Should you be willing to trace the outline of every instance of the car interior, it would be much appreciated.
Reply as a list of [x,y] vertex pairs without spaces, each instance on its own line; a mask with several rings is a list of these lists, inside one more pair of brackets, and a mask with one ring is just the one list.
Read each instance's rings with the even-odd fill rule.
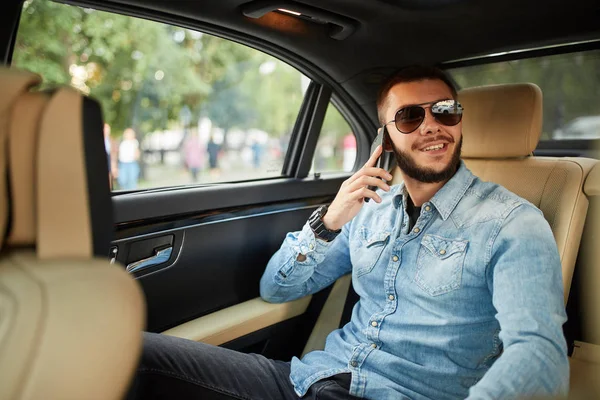
[[[315,295],[280,304],[267,303],[259,297],[259,281],[268,261],[288,232],[299,230],[317,207],[331,202],[343,181],[366,162],[379,125],[375,104],[379,85],[391,72],[410,64],[440,66],[456,82],[464,110],[462,159],[479,178],[500,184],[539,207],[552,229],[561,259],[567,322],[564,326],[571,366],[569,399],[600,399],[600,132],[590,130],[565,139],[569,121],[600,114],[600,4],[594,0],[563,2],[456,0],[338,0],[316,1],[231,0],[190,2],[159,0],[7,0],[0,5],[7,22],[0,25],[0,43],[4,64],[0,71],[1,227],[0,282],[0,399],[117,399],[125,396],[141,352],[141,331],[162,333],[282,360],[323,348],[327,334],[348,322],[356,297],[349,274]],[[223,50],[211,53],[221,68],[210,74],[233,74],[241,80],[251,75],[249,64],[227,68],[240,56],[227,42],[268,55],[302,76],[302,94],[294,98],[288,91],[267,106],[265,123],[280,117],[273,104],[289,110],[288,129],[276,139],[283,143],[276,166],[261,164],[258,175],[228,173],[224,165],[220,175],[200,174],[205,181],[182,181],[170,170],[148,185],[129,190],[115,184],[102,140],[103,121],[125,128],[124,120],[141,127],[152,117],[164,128],[186,120],[181,103],[188,101],[194,115],[221,115],[192,104],[229,103],[229,115],[241,112],[230,84],[222,97],[211,96],[217,89],[185,95],[185,86],[206,87],[203,60],[211,50],[209,37],[219,38]],[[148,38],[143,51],[125,47],[126,63],[105,54],[108,46],[141,46],[131,32],[159,25],[182,47],[188,46],[196,67],[190,75],[174,52]],[[356,147],[348,167],[341,167],[342,147],[331,148],[325,134],[334,109],[352,132]],[[150,141],[140,138],[147,182],[166,160],[179,149],[153,154]],[[180,73],[183,84],[178,103],[156,101],[156,116],[149,113],[160,86]],[[170,69],[152,65],[151,79],[136,80],[136,71],[153,48]],[[279,85],[253,85],[247,104],[266,102]],[[269,76],[275,64],[261,61],[259,76]],[[388,157],[384,164],[400,182],[396,161]],[[319,167],[318,157],[325,153],[335,168]],[[130,115],[115,103],[139,104]],[[243,159],[245,153],[231,145],[232,159]],[[101,83],[114,75],[115,84],[107,89]],[[205,83],[193,81],[194,74],[203,77]]]

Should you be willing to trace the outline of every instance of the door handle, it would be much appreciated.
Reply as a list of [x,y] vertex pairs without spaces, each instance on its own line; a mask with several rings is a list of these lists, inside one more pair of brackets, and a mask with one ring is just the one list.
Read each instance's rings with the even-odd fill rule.
[[149,267],[155,265],[165,262],[169,259],[173,251],[173,247],[169,247],[158,250],[155,250],[155,254],[147,258],[131,263],[127,265],[126,270],[127,272],[132,273],[137,272],[141,270]]

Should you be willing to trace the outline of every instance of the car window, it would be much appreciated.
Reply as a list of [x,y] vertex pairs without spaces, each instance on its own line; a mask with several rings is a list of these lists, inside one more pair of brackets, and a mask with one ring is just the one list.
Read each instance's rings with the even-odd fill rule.
[[356,138],[352,129],[349,124],[334,105],[330,103],[327,109],[322,128],[317,144],[310,173],[344,172],[348,172],[352,171],[355,161],[357,152]]
[[596,139],[600,137],[600,70],[600,50],[589,51],[540,57],[453,69],[448,70],[461,88],[483,85],[522,82],[529,82],[537,84],[543,92],[543,128],[541,140],[586,139]]
[[246,180],[281,176],[287,145],[307,87],[310,80],[292,67],[264,53],[240,44],[200,32],[147,20],[41,0],[29,0],[24,3],[13,56],[13,65],[38,73],[43,77],[45,85],[68,84],[101,102],[105,121],[105,145],[110,156],[114,189],[154,188],[175,185]]

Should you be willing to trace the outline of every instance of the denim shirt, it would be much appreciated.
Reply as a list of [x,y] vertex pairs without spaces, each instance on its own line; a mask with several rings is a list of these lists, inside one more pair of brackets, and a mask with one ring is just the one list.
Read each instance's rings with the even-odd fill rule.
[[[568,391],[569,367],[562,325],[566,320],[560,259],[551,229],[538,208],[498,185],[479,180],[461,163],[458,171],[430,200],[422,205],[420,216],[409,232],[406,208],[407,193],[403,184],[393,186],[389,192],[380,192],[383,202],[367,202],[356,217],[344,226],[337,238],[329,243],[316,238],[307,223],[301,231],[288,234],[279,250],[272,257],[261,280],[261,296],[268,302],[284,302],[317,292],[351,271],[353,286],[360,298],[353,309],[351,322],[329,334],[324,350],[310,352],[301,359],[292,358],[290,379],[298,395],[303,396],[315,381],[340,373],[352,373],[350,394],[371,399],[508,399],[528,395],[563,394]],[[297,261],[298,254],[307,255],[304,261]]]

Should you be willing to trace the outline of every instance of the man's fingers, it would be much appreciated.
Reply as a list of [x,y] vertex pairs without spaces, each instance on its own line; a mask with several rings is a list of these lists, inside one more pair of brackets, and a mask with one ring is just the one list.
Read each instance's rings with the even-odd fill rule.
[[378,177],[387,181],[392,180],[392,176],[389,172],[382,168],[374,167],[366,167],[368,168],[363,168],[361,176],[365,176]]
[[373,199],[376,203],[381,203],[382,200],[380,196],[374,191],[370,190],[365,187],[363,187],[353,192],[352,195],[353,196],[355,200],[359,201],[362,199],[369,198]]
[[378,145],[375,150],[371,155],[367,162],[365,163],[364,167],[373,167],[376,163],[377,160],[382,153],[382,145]]
[[350,185],[364,176],[378,177],[381,179],[388,181],[392,180],[392,176],[389,172],[382,168],[374,167],[363,167],[353,175],[344,182],[345,185]]
[[366,176],[362,176],[350,184],[348,188],[351,193],[362,188],[370,186],[378,187],[385,191],[389,191],[390,187],[387,183],[380,179],[376,177]]

